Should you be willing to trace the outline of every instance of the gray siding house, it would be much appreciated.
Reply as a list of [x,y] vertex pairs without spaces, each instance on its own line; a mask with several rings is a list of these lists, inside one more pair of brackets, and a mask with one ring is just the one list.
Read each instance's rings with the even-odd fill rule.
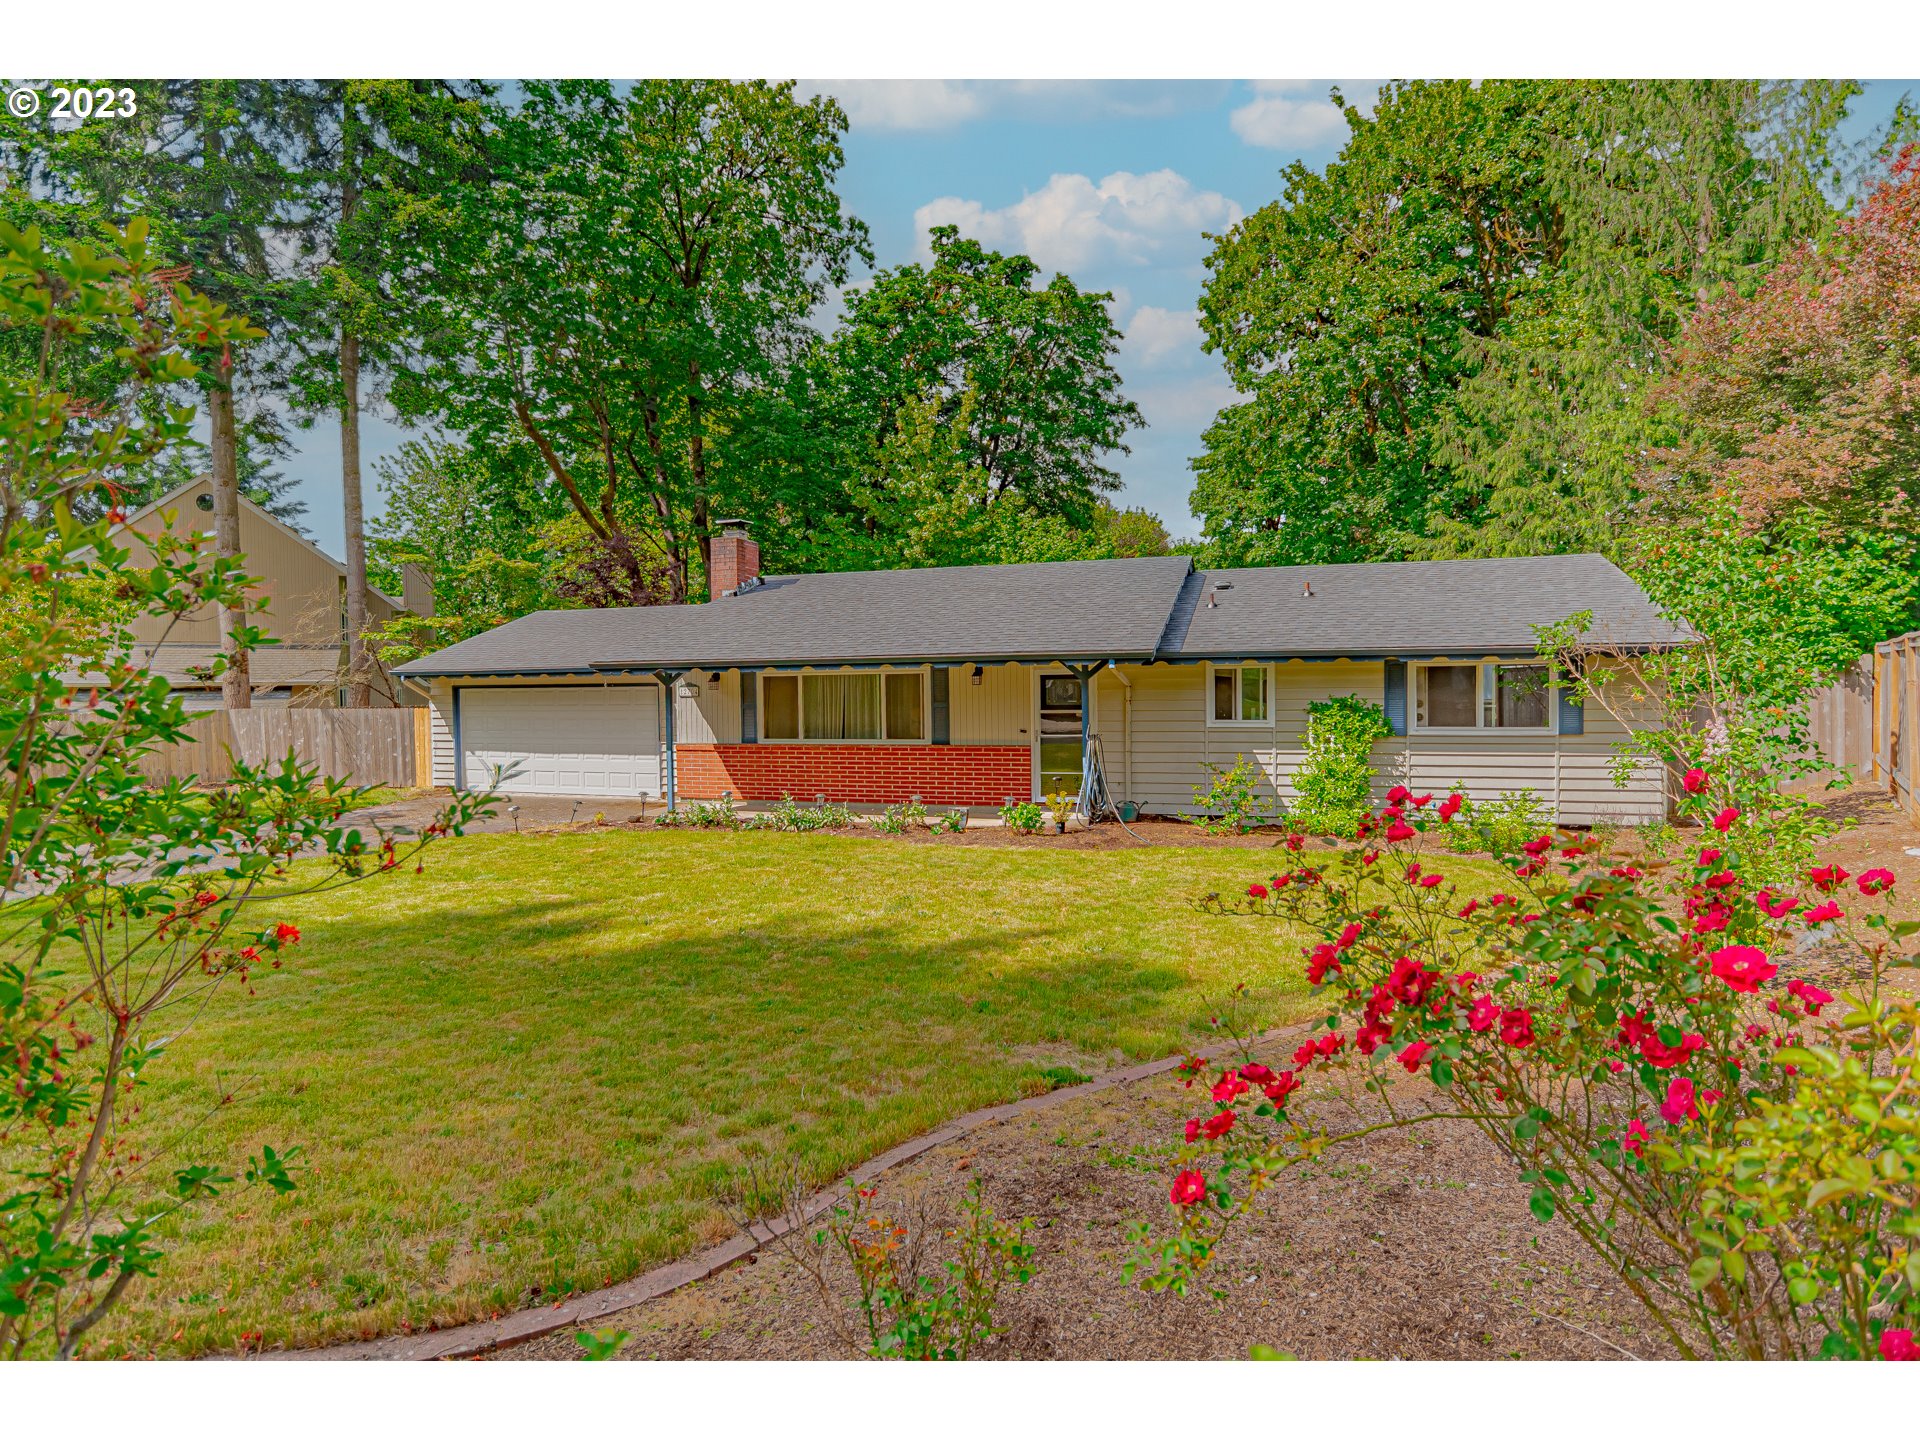
[[1271,800],[1289,801],[1311,702],[1350,692],[1382,704],[1395,732],[1374,751],[1380,787],[1462,788],[1476,800],[1529,789],[1564,823],[1658,821],[1667,812],[1664,774],[1646,761],[1616,785],[1611,765],[1627,732],[1621,721],[1544,683],[1533,628],[1591,611],[1590,640],[1612,652],[1659,650],[1688,642],[1625,574],[1599,555],[1201,571],[1186,557],[765,577],[743,525],[715,537],[715,574],[734,582],[703,605],[534,613],[396,669],[431,696],[436,784],[477,787],[506,767],[510,792],[600,796],[895,801],[981,806],[1077,790],[1095,752],[1109,795],[1151,813],[1191,813],[1208,764],[1255,763]]

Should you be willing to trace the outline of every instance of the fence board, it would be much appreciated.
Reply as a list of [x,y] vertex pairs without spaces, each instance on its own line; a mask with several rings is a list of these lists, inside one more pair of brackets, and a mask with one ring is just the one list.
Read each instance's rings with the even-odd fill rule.
[[1807,698],[1810,734],[1830,766],[1882,784],[1896,802],[1920,823],[1920,632],[1915,632],[1883,642],[1833,683]]
[[252,765],[276,763],[291,754],[302,764],[317,766],[321,774],[360,785],[423,786],[431,784],[431,756],[421,762],[418,738],[426,712],[423,708],[347,710],[273,708],[206,712],[189,723],[187,741],[155,751],[142,762],[142,771],[155,781],[192,777],[211,785],[231,780],[233,759]]

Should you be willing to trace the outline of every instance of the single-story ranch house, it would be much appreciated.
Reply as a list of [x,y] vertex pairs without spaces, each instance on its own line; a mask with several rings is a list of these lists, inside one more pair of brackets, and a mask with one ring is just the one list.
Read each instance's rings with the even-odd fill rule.
[[1350,692],[1384,705],[1395,733],[1374,751],[1382,789],[1400,779],[1422,790],[1463,785],[1475,799],[1528,788],[1565,823],[1664,819],[1665,776],[1650,760],[1617,787],[1609,770],[1624,732],[1616,719],[1543,683],[1534,627],[1592,611],[1591,635],[1614,651],[1663,649],[1687,641],[1625,574],[1599,555],[1208,570],[1184,556],[764,577],[746,526],[729,522],[713,540],[710,604],[535,613],[398,667],[396,674],[427,687],[433,712],[435,783],[478,788],[507,766],[509,793],[832,801],[986,805],[1080,790],[1085,744],[1096,748],[1109,795],[1151,813],[1191,812],[1208,763],[1255,762],[1271,798],[1290,799],[1310,702]]

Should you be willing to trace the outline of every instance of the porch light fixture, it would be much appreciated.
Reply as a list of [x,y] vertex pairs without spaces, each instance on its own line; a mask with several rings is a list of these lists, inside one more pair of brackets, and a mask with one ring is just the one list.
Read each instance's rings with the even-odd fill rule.
[[978,687],[982,684],[983,672],[983,666],[977,664],[971,669],[970,681],[971,685]]
[[722,680],[722,674],[718,671],[712,671],[709,676],[709,683],[715,686],[721,685]]

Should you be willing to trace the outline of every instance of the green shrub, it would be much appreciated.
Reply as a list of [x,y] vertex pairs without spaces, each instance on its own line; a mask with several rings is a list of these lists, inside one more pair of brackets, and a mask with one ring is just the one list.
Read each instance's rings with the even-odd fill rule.
[[1194,789],[1194,802],[1204,813],[1194,821],[1211,834],[1241,834],[1274,818],[1274,807],[1257,792],[1265,778],[1263,772],[1243,755],[1237,755],[1231,767],[1202,762],[1202,769],[1212,778],[1209,785]]
[[[1456,853],[1484,852],[1496,855],[1510,855],[1518,852],[1525,843],[1554,828],[1553,810],[1531,790],[1503,791],[1495,800],[1480,802],[1464,801],[1452,827],[1444,833],[1443,845]],[[1456,785],[1456,792],[1464,793],[1464,787]]]
[[999,813],[1005,825],[1016,833],[1025,834],[1037,833],[1044,814],[1039,804],[1030,801],[1008,802],[1002,806]]
[[926,825],[928,814],[923,803],[916,799],[896,805],[889,805],[884,808],[883,813],[871,822],[874,829],[882,833],[893,834],[904,834],[916,826]]
[[681,808],[659,816],[655,823],[672,828],[740,829],[745,823],[738,814],[732,796],[725,796],[715,801],[687,801]]
[[801,832],[830,828],[850,828],[855,819],[848,805],[824,801],[814,806],[801,805],[790,795],[783,795],[780,801],[772,810],[741,820],[741,828]]
[[1291,779],[1297,796],[1288,816],[1302,832],[1350,835],[1361,817],[1370,811],[1375,772],[1370,758],[1373,744],[1393,734],[1383,707],[1352,694],[1310,703],[1302,764]]

